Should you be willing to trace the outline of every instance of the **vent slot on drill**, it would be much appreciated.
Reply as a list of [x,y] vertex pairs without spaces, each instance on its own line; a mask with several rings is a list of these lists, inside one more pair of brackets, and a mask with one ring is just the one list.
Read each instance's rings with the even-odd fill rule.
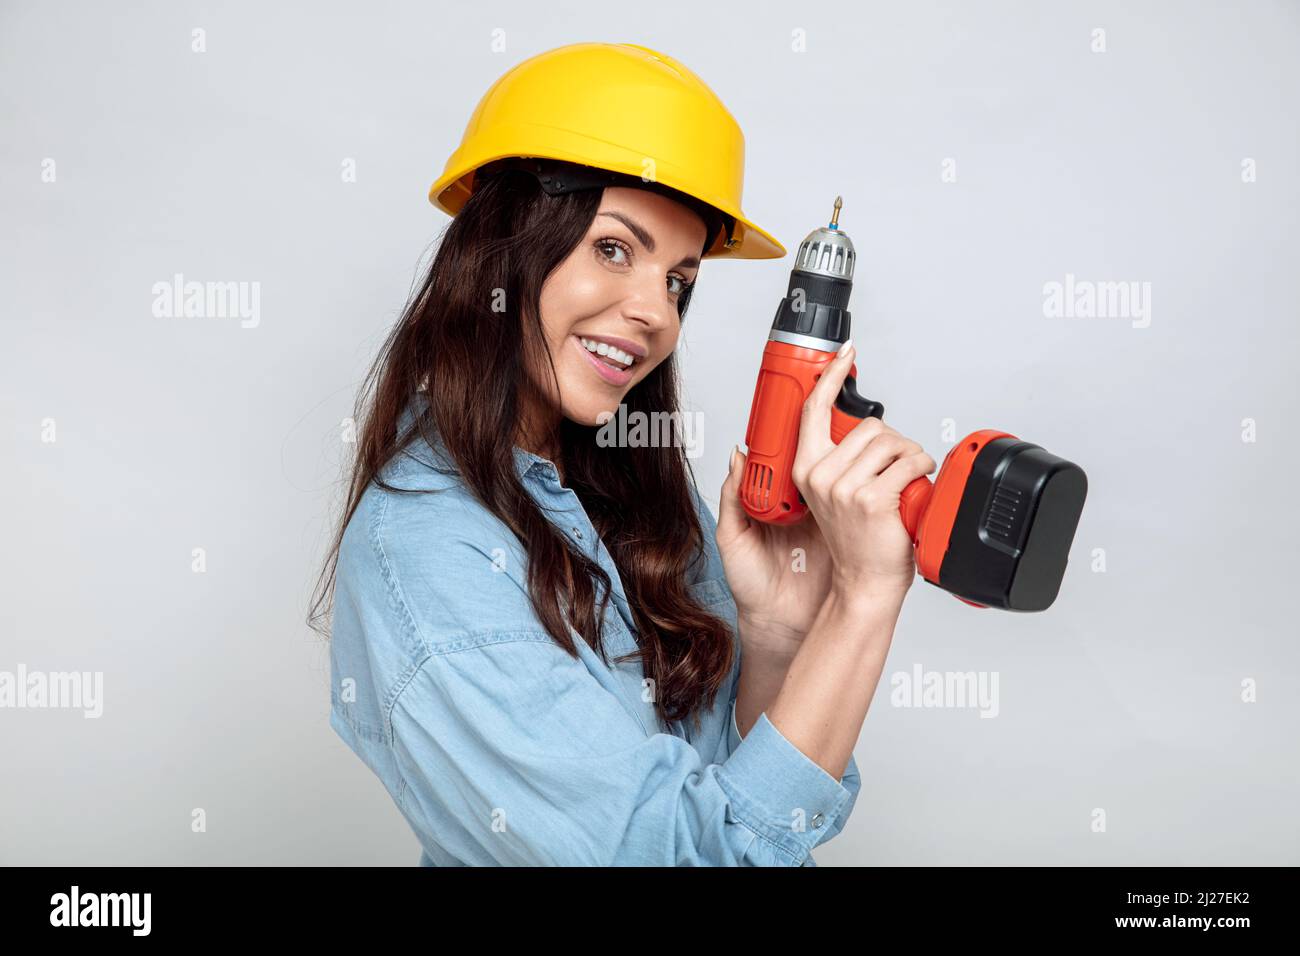
[[773,477],[772,467],[758,463],[752,463],[748,466],[745,480],[744,497],[755,510],[765,511],[769,506],[771,488]]

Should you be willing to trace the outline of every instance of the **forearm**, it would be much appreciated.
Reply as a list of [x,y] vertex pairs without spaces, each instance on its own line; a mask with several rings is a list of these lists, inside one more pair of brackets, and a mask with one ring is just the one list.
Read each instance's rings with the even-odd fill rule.
[[798,644],[793,642],[788,650],[772,648],[753,640],[754,627],[741,620],[739,626],[743,650],[741,671],[737,687],[736,723],[742,737],[747,734],[762,712],[770,709],[783,685],[789,668],[797,652]]
[[791,743],[838,780],[842,777],[851,757],[884,666],[904,595],[882,597],[846,596],[832,590],[795,654],[785,663],[770,654],[758,654],[755,662],[746,647],[737,696],[737,725],[744,734],[764,710],[769,720]]

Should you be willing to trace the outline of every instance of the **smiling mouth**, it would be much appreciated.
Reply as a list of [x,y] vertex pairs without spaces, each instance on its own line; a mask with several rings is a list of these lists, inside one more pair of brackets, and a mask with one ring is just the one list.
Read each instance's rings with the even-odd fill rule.
[[621,371],[631,368],[637,361],[636,357],[617,348],[604,343],[578,336],[580,344],[598,360],[612,368]]

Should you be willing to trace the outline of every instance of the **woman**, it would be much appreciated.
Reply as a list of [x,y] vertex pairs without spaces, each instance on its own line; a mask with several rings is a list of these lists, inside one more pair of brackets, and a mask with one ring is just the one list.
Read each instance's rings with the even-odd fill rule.
[[[716,97],[680,63],[633,45],[576,44],[525,61],[489,89],[430,198],[454,215],[426,278],[390,336],[370,375],[351,490],[326,582],[333,595],[331,726],[380,778],[421,841],[423,865],[815,865],[809,851],[844,827],[861,783],[852,754],[914,572],[911,544],[897,512],[900,490],[936,464],[915,444],[873,418],[835,445],[829,439],[829,408],[855,354],[847,344],[807,400],[794,476],[812,515],[791,529],[749,522],[737,498],[745,457],[734,451],[716,523],[699,496],[681,447],[606,447],[596,434],[610,412],[677,412],[675,346],[704,257],[771,258],[785,251],[738,209],[744,139]],[[659,170],[656,180],[634,175],[647,156]]]

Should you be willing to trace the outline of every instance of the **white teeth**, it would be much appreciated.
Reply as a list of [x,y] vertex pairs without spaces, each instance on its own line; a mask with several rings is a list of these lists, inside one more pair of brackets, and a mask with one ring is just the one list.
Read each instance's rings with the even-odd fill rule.
[[615,360],[626,367],[630,366],[636,361],[635,357],[617,348],[604,343],[579,337],[582,345],[590,352]]

